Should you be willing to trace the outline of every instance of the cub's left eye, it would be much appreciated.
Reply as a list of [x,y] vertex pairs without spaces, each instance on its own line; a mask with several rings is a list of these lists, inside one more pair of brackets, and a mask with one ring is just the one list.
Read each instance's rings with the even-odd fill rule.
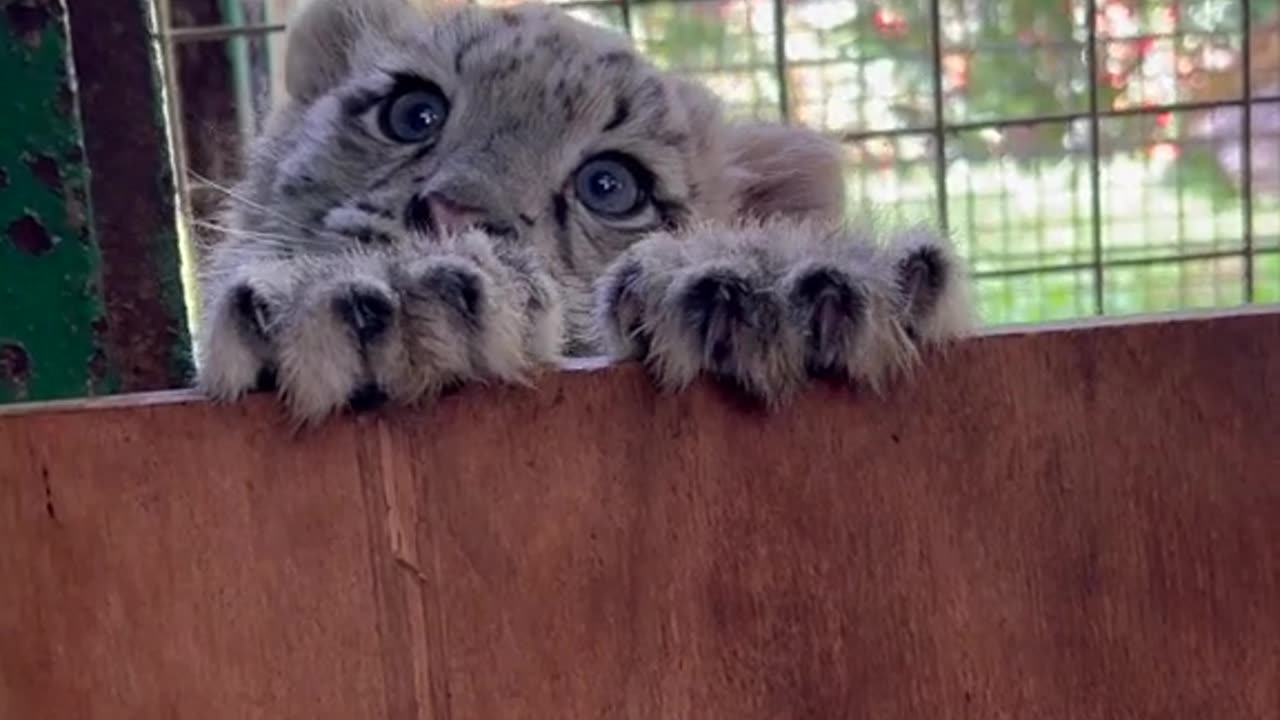
[[634,215],[644,208],[649,201],[652,182],[649,175],[635,160],[623,155],[610,153],[596,156],[583,164],[578,170],[575,177],[575,192],[580,202],[592,212],[614,219],[624,219]]
[[379,128],[388,138],[399,143],[418,144],[434,140],[441,131],[449,114],[449,103],[440,90],[431,84],[401,90],[387,97],[382,104],[379,117]]

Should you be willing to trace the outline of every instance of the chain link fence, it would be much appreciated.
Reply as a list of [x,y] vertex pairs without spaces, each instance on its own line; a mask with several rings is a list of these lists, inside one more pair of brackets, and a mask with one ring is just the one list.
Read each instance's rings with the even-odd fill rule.
[[[806,124],[840,139],[848,151],[851,210],[940,223],[952,233],[974,269],[983,318],[997,324],[1280,301],[1280,0],[594,0],[559,4],[589,22],[627,32],[655,63],[699,78],[720,94],[734,115]],[[194,179],[234,177],[241,147],[281,88],[283,30],[297,0],[157,0],[179,163],[190,172],[182,189],[191,213],[208,213],[218,194]]]

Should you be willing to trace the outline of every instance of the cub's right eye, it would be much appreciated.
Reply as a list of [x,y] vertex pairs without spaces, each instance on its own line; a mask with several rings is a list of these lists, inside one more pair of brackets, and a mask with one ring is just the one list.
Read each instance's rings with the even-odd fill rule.
[[442,130],[449,113],[449,102],[438,88],[428,83],[415,83],[411,86],[398,88],[383,101],[379,113],[379,128],[386,137],[398,143],[411,144],[422,144],[434,141]]

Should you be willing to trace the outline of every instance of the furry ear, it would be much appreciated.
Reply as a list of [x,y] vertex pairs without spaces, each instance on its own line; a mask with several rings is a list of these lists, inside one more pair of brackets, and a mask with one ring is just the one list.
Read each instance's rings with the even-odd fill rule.
[[350,55],[356,42],[362,35],[381,28],[391,28],[409,7],[406,0],[308,0],[289,22],[286,44],[284,77],[286,90],[294,100],[307,102],[337,85],[349,71]]
[[821,220],[839,220],[843,213],[845,202],[844,169],[841,148],[837,143],[813,131],[792,126],[759,123],[728,126],[725,144],[735,214],[746,218],[763,218],[774,215],[780,215]]

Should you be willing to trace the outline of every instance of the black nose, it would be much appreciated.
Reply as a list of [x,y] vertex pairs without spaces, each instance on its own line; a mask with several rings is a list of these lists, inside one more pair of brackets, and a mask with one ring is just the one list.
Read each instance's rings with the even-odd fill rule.
[[356,389],[348,399],[348,405],[354,413],[363,413],[376,410],[383,406],[388,399],[387,393],[378,385],[374,383],[368,383]]
[[256,378],[255,385],[255,391],[260,392],[273,392],[279,389],[277,370],[273,367],[263,367],[259,372]]

